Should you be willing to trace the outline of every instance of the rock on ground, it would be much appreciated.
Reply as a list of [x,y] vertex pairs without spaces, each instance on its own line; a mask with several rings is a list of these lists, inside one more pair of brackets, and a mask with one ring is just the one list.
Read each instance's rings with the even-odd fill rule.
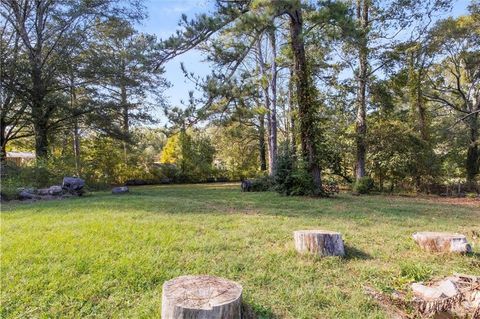
[[112,194],[122,194],[127,193],[129,192],[129,188],[127,186],[123,186],[121,187],[114,187],[112,190]]

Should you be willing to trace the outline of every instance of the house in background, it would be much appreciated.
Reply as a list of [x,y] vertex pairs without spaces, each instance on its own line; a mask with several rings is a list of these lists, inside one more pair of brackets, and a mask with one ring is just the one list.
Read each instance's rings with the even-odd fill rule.
[[7,161],[15,163],[17,166],[21,166],[35,160],[36,157],[34,153],[30,152],[6,152],[6,159]]

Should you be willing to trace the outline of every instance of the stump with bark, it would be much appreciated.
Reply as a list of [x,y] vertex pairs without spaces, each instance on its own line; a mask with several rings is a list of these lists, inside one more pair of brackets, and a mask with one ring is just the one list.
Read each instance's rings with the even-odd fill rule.
[[344,256],[345,254],[344,246],[341,234],[337,232],[334,232],[322,230],[300,230],[294,232],[294,236],[295,246],[296,250],[301,253],[311,253],[317,255],[321,257],[330,256]]
[[441,252],[464,253],[468,253],[472,251],[471,247],[464,235],[453,233],[431,232],[418,232],[413,234],[413,238],[421,248],[429,252]]
[[241,319],[241,308],[242,286],[232,281],[217,277],[205,275],[199,276],[180,276],[164,283],[162,295],[162,319]]

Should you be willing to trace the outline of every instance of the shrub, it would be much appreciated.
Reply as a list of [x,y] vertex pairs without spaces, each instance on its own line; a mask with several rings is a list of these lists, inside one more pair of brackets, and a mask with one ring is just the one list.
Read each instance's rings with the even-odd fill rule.
[[291,175],[292,181],[291,186],[292,184],[291,190],[289,195],[294,196],[298,196],[315,195],[315,188],[311,174],[307,171],[302,162],[299,166],[294,168]]
[[358,193],[359,194],[368,194],[374,187],[374,183],[372,178],[368,177],[363,177],[361,178],[356,180],[355,184],[354,185],[354,192]]
[[273,182],[272,178],[268,176],[263,176],[265,177],[262,177],[251,180],[251,186],[250,191],[255,192],[262,192],[271,190],[273,186]]
[[296,162],[290,151],[283,151],[278,158],[276,174],[274,178],[275,190],[281,194],[290,196],[315,195],[315,187],[311,176],[306,169],[304,163],[300,160]]
[[337,182],[332,180],[327,180],[329,181],[323,181],[322,189],[323,193],[327,196],[331,196],[339,193],[339,187]]

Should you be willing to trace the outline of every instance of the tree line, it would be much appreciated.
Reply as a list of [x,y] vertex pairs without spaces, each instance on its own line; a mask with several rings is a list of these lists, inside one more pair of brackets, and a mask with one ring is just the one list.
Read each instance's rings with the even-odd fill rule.
[[[33,146],[38,162],[68,157],[67,169],[78,174],[90,174],[94,180],[115,180],[115,175],[132,177],[154,175],[155,169],[169,170],[173,164],[180,173],[192,179],[205,179],[212,175],[243,178],[263,175],[305,184],[311,194],[322,194],[323,186],[331,180],[376,184],[380,190],[402,188],[430,191],[436,184],[464,181],[473,189],[478,181],[480,162],[479,138],[480,82],[480,3],[472,1],[465,16],[445,18],[454,2],[445,0],[413,1],[360,0],[330,1],[272,0],[211,1],[212,11],[191,18],[181,16],[178,32],[162,42],[153,35],[138,32],[134,25],[146,17],[142,2],[105,0],[86,1],[34,0],[4,0],[1,5],[1,152],[3,160],[9,144],[19,148]],[[187,106],[169,106],[162,93],[169,86],[162,67],[171,59],[190,50],[199,50],[212,68],[211,74],[203,78],[182,67],[185,77],[195,83],[202,95],[191,93]],[[154,109],[163,108],[170,127],[152,130]]]

